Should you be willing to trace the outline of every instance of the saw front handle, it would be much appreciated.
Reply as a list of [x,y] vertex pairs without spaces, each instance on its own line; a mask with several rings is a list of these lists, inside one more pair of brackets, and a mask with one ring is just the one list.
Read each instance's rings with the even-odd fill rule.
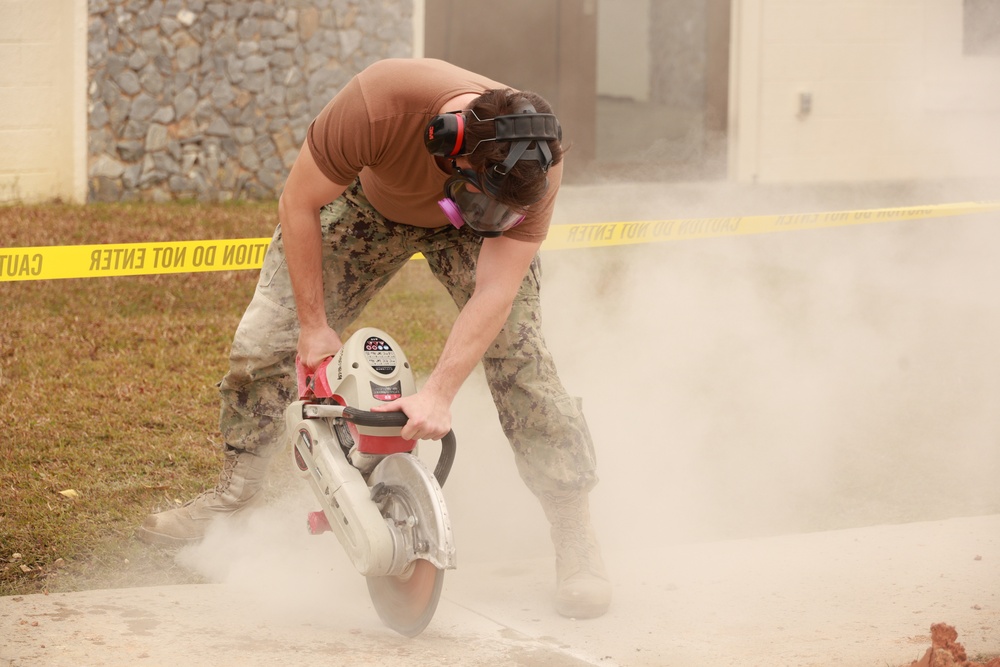
[[[408,416],[403,412],[374,412],[362,410],[348,406],[325,404],[307,404],[302,407],[303,417],[308,418],[327,418],[342,419],[361,426],[402,428],[408,421]],[[441,452],[433,474],[440,486],[444,485],[454,462],[457,448],[456,437],[452,429],[441,440]]]
[[[348,406],[343,408],[343,418],[358,425],[374,427],[403,427],[408,421],[408,416],[403,412],[374,412],[357,409]],[[441,453],[433,474],[440,486],[444,485],[454,461],[457,447],[454,433],[451,429],[441,440]]]

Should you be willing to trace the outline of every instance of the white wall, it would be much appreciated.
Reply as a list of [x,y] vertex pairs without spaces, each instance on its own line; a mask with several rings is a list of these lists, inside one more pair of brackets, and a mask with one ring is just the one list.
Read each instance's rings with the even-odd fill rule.
[[[734,0],[730,130],[730,175],[737,180],[769,182],[969,178],[1000,175],[1000,58],[962,56],[962,0]],[[802,92],[812,94],[812,112],[801,116],[798,102]]]
[[417,58],[424,57],[425,47],[425,24],[426,4],[425,0],[414,0],[413,5],[413,57]]
[[36,201],[57,198],[81,202],[86,199],[86,36],[87,14],[86,0],[0,0],[0,201]]

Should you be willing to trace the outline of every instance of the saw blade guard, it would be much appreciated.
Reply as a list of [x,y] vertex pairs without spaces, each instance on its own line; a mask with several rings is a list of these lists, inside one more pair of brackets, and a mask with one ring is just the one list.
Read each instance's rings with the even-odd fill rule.
[[369,479],[372,500],[380,509],[382,516],[398,530],[403,540],[403,547],[413,560],[424,559],[441,569],[453,569],[456,565],[456,554],[451,524],[442,491],[438,482],[421,460],[411,454],[395,454],[387,457],[376,467]]

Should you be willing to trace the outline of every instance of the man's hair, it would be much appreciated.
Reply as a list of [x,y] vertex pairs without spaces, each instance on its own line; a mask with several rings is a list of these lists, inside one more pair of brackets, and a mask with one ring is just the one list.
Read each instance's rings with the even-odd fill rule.
[[[546,175],[538,161],[521,159],[513,166],[503,182],[497,200],[515,209],[523,209],[542,198],[547,188]],[[545,99],[533,92],[508,89],[490,89],[474,100],[469,106],[477,118],[485,120],[516,113],[530,103],[537,113],[552,113],[551,107]],[[476,123],[474,118],[466,110],[466,145],[474,146],[478,145],[468,157],[472,169],[482,176],[496,165],[502,165],[513,143],[508,141],[487,141],[496,135],[492,123]],[[562,161],[563,150],[558,140],[547,141],[552,156],[550,167]]]

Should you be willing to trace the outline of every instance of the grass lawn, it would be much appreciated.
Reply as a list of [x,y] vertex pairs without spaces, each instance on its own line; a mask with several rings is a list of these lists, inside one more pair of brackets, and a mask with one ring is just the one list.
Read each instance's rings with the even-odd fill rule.
[[[0,595],[193,581],[195,576],[176,567],[172,553],[141,544],[132,535],[148,512],[187,499],[214,484],[221,460],[216,384],[224,374],[231,337],[255,286],[256,270],[229,272],[27,282],[0,282]],[[276,202],[209,205],[186,203],[158,205],[140,204],[0,206],[0,233],[5,247],[269,237],[277,221]],[[454,306],[422,262],[411,262],[372,303],[354,326],[377,326],[390,332],[404,347],[418,375],[431,370],[455,314]]]

